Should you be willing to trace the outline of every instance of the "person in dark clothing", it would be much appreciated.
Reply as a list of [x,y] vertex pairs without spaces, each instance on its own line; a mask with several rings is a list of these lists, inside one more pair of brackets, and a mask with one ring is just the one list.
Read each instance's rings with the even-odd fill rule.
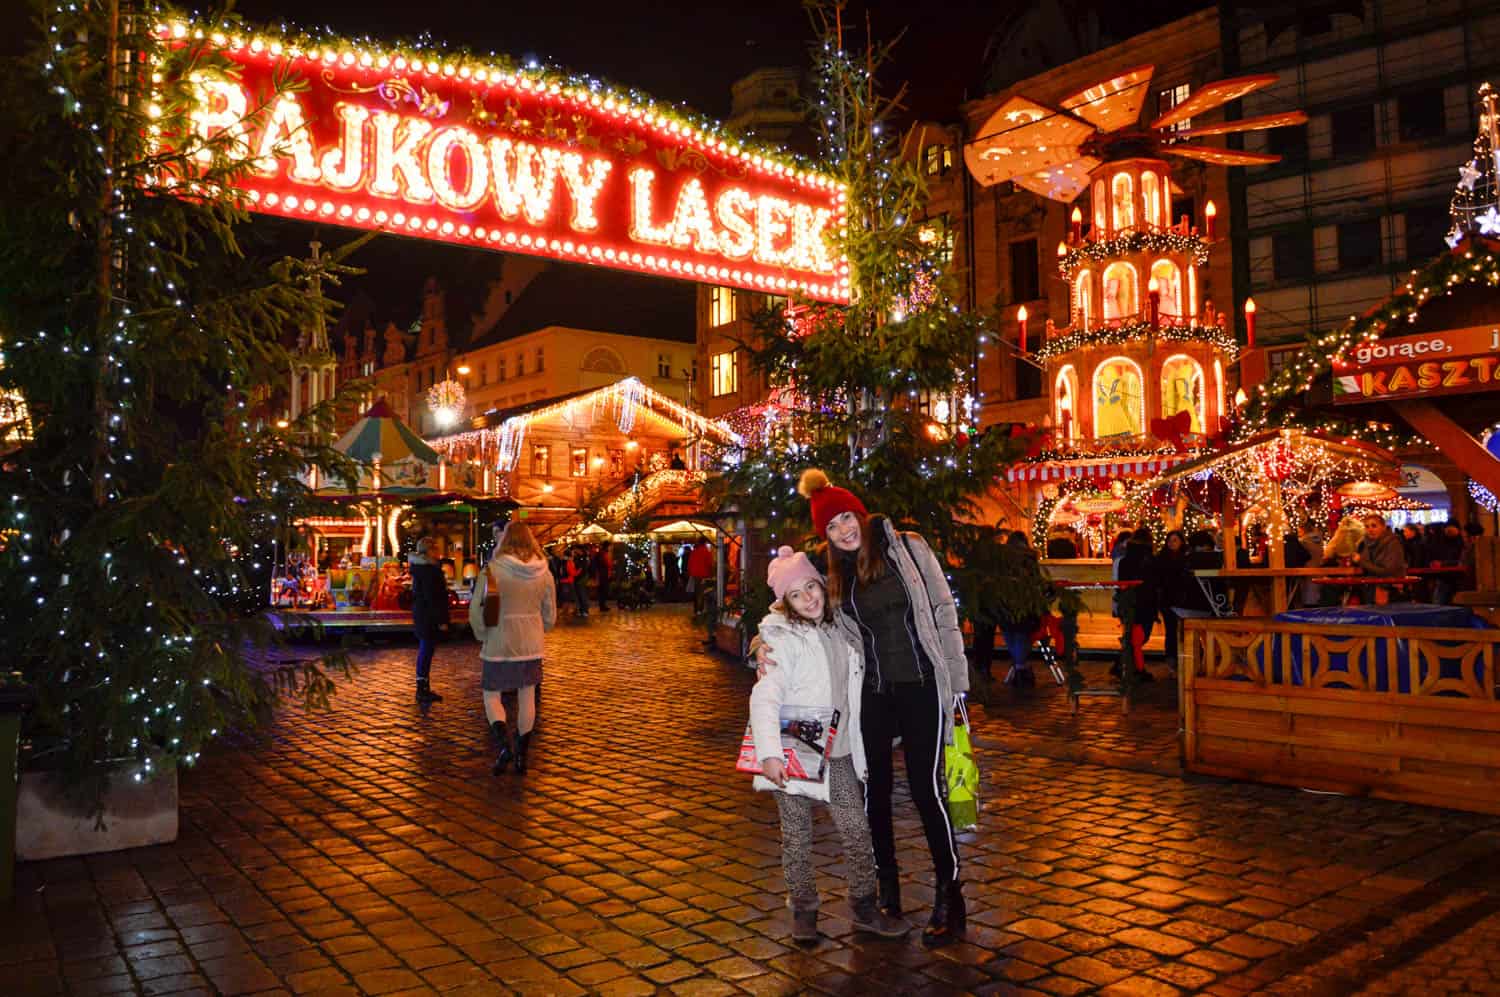
[[578,618],[587,618],[589,614],[589,606],[587,588],[590,569],[589,559],[586,550],[579,545],[572,548],[569,563],[565,566],[566,578],[572,585],[576,601]]
[[591,566],[597,587],[597,595],[599,610],[602,614],[609,612],[608,600],[613,569],[611,556],[607,544],[598,544],[595,549],[591,561]]
[[675,548],[667,548],[662,553],[662,558],[664,598],[671,598],[675,596],[680,585],[681,573],[678,552]]
[[446,579],[436,560],[436,541],[430,537],[424,537],[418,542],[416,550],[409,559],[411,581],[413,628],[418,641],[418,650],[416,663],[416,699],[422,703],[441,701],[443,697],[431,690],[430,683],[430,668],[441,630],[448,622],[448,604]]
[[1058,535],[1049,539],[1046,548],[1046,555],[1049,560],[1056,559],[1073,559],[1079,557],[1076,543],[1069,537],[1065,535]]
[[[1155,582],[1155,560],[1152,550],[1151,531],[1143,526],[1130,535],[1120,566],[1120,581],[1138,581],[1142,583],[1132,589],[1133,603],[1131,642],[1135,647],[1143,646],[1149,639],[1159,612],[1158,594]],[[1138,679],[1150,682],[1153,678],[1138,654],[1135,663]],[[1140,634],[1133,632],[1136,627],[1140,628]]]
[[1177,665],[1179,635],[1181,623],[1174,607],[1187,606],[1191,597],[1191,589],[1199,588],[1189,565],[1185,534],[1180,530],[1172,530],[1166,536],[1162,550],[1153,560],[1150,571],[1151,579],[1146,585],[1154,588],[1158,595],[1158,609],[1164,628],[1165,652],[1168,668],[1175,670]]
[[687,467],[683,459],[678,451],[673,449],[669,465],[670,469],[679,470],[686,470]]
[[[1028,660],[1033,636],[1041,621],[1034,617],[1007,622],[1003,629],[1003,635],[1012,663],[1012,671],[1007,677],[1007,683],[1018,687],[1027,688],[1035,687],[1035,677]],[[1013,555],[1013,564],[1020,584],[1041,586],[1040,567],[1035,551],[1031,548],[1024,530],[1017,530],[1011,534],[1007,541],[1007,546]]]
[[1311,554],[1301,542],[1295,532],[1289,531],[1283,536],[1283,546],[1285,565],[1289,568],[1299,568],[1307,566],[1311,560]]
[[1425,544],[1420,527],[1413,523],[1408,523],[1401,529],[1401,541],[1406,560],[1409,567],[1426,567],[1428,563]]

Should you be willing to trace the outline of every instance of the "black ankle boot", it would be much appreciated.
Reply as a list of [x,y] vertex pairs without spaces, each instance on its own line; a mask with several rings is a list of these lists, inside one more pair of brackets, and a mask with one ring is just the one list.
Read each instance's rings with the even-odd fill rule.
[[491,725],[491,730],[500,746],[497,759],[492,769],[492,775],[498,776],[504,772],[514,757],[514,753],[511,747],[506,725],[504,721],[493,721]]
[[418,679],[417,683],[416,698],[418,702],[428,703],[442,701],[443,697],[432,690],[428,679]]
[[893,917],[898,917],[902,914],[901,903],[899,872],[895,869],[888,871],[877,871],[877,878],[878,893],[877,898],[877,907],[884,913]]
[[518,775],[525,773],[527,766],[527,753],[532,733],[528,733],[519,735],[517,747],[515,753],[515,770]]
[[935,892],[934,901],[929,923],[923,934],[923,944],[930,948],[946,945],[962,937],[966,927],[966,906],[961,891],[961,883],[955,880],[939,884]]

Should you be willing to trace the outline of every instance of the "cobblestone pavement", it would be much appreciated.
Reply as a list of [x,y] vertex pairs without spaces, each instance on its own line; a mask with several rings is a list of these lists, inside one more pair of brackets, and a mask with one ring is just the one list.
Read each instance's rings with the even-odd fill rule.
[[[1395,804],[1109,768],[1007,750],[1015,728],[982,711],[974,720],[987,793],[980,830],[964,838],[969,941],[931,953],[918,942],[853,939],[839,888],[836,841],[828,821],[820,829],[826,938],[810,951],[793,946],[780,876],[775,805],[731,771],[752,676],[738,665],[705,653],[681,610],[661,609],[561,628],[550,643],[535,763],[526,777],[491,778],[472,644],[443,646],[434,673],[445,700],[424,714],[412,704],[408,646],[370,650],[328,714],[286,709],[257,744],[219,748],[183,778],[182,835],[174,845],[21,867],[16,908],[0,919],[0,991],[15,995],[208,992],[549,994],[888,993],[1418,993],[1495,986],[1500,820]],[[914,817],[905,799],[897,800],[906,896],[914,924],[924,919],[931,894]],[[1085,705],[1092,724],[1119,714],[1111,704]]]

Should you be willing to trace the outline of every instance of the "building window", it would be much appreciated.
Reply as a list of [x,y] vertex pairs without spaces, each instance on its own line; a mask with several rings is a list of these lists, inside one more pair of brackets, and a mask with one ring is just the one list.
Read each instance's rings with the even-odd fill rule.
[[925,171],[927,175],[933,176],[945,175],[953,166],[953,150],[951,146],[940,144],[934,144],[926,147],[924,151]]
[[657,359],[657,377],[663,379],[669,379],[672,375],[672,364],[670,354],[663,353],[659,353]]
[[789,299],[785,296],[770,294],[763,296],[763,310],[767,312],[772,312],[778,308],[784,308],[789,304]]
[[375,369],[375,365],[374,361],[366,361],[362,364],[361,371],[361,377],[368,377],[373,376]]
[[1307,126],[1285,126],[1271,129],[1266,132],[1267,152],[1281,156],[1284,162],[1298,163],[1304,161],[1308,156]]
[[1305,280],[1313,275],[1313,242],[1311,232],[1305,230],[1274,235],[1272,239],[1272,271],[1274,280]]
[[1380,219],[1376,218],[1341,223],[1337,226],[1339,266],[1341,270],[1361,270],[1378,266],[1382,260]]
[[[1187,100],[1191,93],[1190,84],[1184,83],[1159,91],[1158,96],[1158,117],[1164,115]],[[1188,130],[1191,126],[1191,119],[1184,119],[1169,126],[1167,130],[1171,132],[1179,132]]]
[[1405,214],[1405,232],[1406,260],[1424,261],[1442,252],[1446,247],[1445,238],[1452,223],[1446,205],[1436,204],[1409,209]]
[[1139,277],[1134,265],[1123,261],[1115,261],[1107,266],[1103,273],[1103,319],[1108,320],[1119,320],[1134,317],[1140,312]]
[[503,355],[497,358],[497,382],[504,382],[507,378],[507,362]]
[[1336,111],[1331,114],[1332,153],[1335,158],[1355,157],[1368,155],[1376,146],[1374,107],[1368,104]]
[[732,350],[724,353],[714,354],[711,358],[711,393],[714,398],[736,393],[738,389],[736,353]]
[[488,367],[487,362],[482,362],[478,364],[478,385],[483,388],[487,383],[487,375]]
[[1150,278],[1155,280],[1158,294],[1159,310],[1161,315],[1181,318],[1184,314],[1182,296],[1182,277],[1180,269],[1172,260],[1160,259],[1151,264]]
[[945,264],[950,263],[953,257],[955,236],[946,213],[922,222],[918,230],[918,240],[925,246],[936,249],[936,254]]
[[1038,246],[1038,240],[1033,238],[1009,242],[1010,284],[1013,302],[1037,300],[1041,297]]
[[549,459],[550,455],[549,445],[537,444],[532,447],[532,460],[531,473],[533,477],[550,477]]
[[587,475],[588,451],[586,447],[574,447],[571,451],[571,459],[570,464],[572,477],[583,477]]
[[1061,439],[1071,441],[1077,439],[1078,429],[1076,420],[1078,388],[1077,372],[1072,364],[1063,367],[1058,373],[1055,386],[1054,425]]
[[1402,94],[1396,98],[1400,140],[1404,142],[1440,137],[1446,133],[1446,111],[1443,88],[1436,87]]
[[1135,184],[1131,174],[1121,171],[1115,175],[1111,183],[1113,229],[1116,234],[1135,227],[1136,221],[1135,200]]
[[709,326],[715,327],[727,324],[735,320],[735,292],[732,288],[720,286],[712,286],[710,290],[710,307]]
[[1162,367],[1161,400],[1162,419],[1170,419],[1182,410],[1190,414],[1190,433],[1202,433],[1204,425],[1204,373],[1200,363],[1185,355],[1180,354],[1167,358]]
[[535,372],[543,372],[545,368],[544,351],[544,347],[538,346],[535,352]]
[[1177,225],[1184,217],[1191,227],[1197,218],[1195,197],[1187,196],[1171,198],[1171,216],[1167,221],[1169,226]]
[[516,377],[524,377],[526,372],[525,364],[524,353],[517,353],[516,372]]

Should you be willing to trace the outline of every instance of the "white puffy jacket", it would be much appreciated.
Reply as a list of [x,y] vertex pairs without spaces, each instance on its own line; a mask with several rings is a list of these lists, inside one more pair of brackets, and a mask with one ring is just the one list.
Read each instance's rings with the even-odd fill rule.
[[[824,641],[815,627],[790,623],[781,614],[772,612],[763,619],[758,631],[776,662],[755,685],[750,696],[750,723],[758,758],[781,757],[780,712],[782,705],[834,708],[832,672],[826,659]],[[862,650],[850,644],[843,632],[834,625],[832,642],[847,650],[847,715],[840,718],[841,727],[847,731],[855,773],[863,782],[868,776],[860,725],[860,709],[864,670]],[[829,801],[827,779],[818,784],[789,778],[783,788],[758,775],[753,780],[756,790],[784,789],[788,793]]]
[[[474,635],[482,644],[480,658],[490,661],[530,660],[543,658],[545,632],[553,628],[556,616],[555,582],[545,560],[520,561],[508,554],[490,561],[479,574],[469,607],[469,620]],[[500,598],[500,617],[497,626],[485,627],[483,617],[483,607],[492,572]]]

